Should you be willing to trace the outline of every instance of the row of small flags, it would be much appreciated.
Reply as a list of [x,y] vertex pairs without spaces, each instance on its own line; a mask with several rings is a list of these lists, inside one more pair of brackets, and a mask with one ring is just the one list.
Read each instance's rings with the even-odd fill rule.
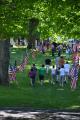
[[17,71],[24,71],[25,67],[28,63],[28,57],[25,56],[22,63],[18,66],[17,67]]
[[24,71],[25,68],[28,63],[28,58],[29,57],[25,56],[22,62],[19,66],[11,66],[10,64],[8,71],[9,76],[9,80],[12,81],[16,80],[16,73],[20,71],[22,71],[20,72]]

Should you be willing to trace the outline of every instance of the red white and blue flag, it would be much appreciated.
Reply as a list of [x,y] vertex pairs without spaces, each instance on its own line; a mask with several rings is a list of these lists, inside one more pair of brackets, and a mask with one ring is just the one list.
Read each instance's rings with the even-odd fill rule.
[[16,80],[16,72],[18,71],[22,71],[20,72],[24,71],[25,67],[28,63],[28,57],[25,56],[22,63],[18,66],[17,67],[15,66],[9,66],[8,73],[10,82],[11,81]]
[[24,61],[24,65],[27,65],[28,63],[28,58],[26,56],[23,61]]
[[72,57],[72,59],[73,63],[79,63],[79,57],[78,53],[74,53]]
[[23,61],[18,67],[19,72],[20,71],[24,71],[25,68],[28,63],[28,58],[26,57],[24,57]]
[[16,67],[12,66],[10,66],[8,72],[9,76],[9,80],[12,81],[16,80]]
[[73,66],[70,71],[70,76],[72,80],[74,80],[72,79],[78,80],[78,68],[77,70],[76,66]]
[[18,67],[19,72],[20,71],[24,71],[24,63],[21,63]]
[[71,79],[71,89],[76,89],[78,77],[78,70],[77,66],[73,66],[71,69],[70,73]]

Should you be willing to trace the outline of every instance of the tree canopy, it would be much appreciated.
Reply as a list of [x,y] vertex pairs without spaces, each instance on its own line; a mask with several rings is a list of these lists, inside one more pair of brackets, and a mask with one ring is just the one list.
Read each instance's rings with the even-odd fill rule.
[[46,38],[54,35],[55,34],[62,36],[68,37],[79,38],[80,36],[80,13],[79,8],[80,10],[80,4],[79,0],[0,0],[0,38],[12,37],[13,35],[14,37],[21,36],[26,36],[27,38],[29,25],[29,21],[31,18],[35,18],[39,20],[39,24],[37,28],[37,32],[39,33],[41,38]]

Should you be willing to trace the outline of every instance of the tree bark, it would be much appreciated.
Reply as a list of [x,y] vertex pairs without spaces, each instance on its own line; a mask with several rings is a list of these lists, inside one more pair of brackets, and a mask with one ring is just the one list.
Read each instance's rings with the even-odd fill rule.
[[10,59],[9,50],[10,43],[9,40],[0,40],[0,84],[4,85],[8,85],[9,84],[8,73],[9,59]]
[[28,33],[29,31],[28,38],[28,48],[31,48],[29,49],[34,48],[35,48],[35,40],[38,39],[37,36],[36,32],[37,34],[37,27],[39,23],[39,19],[35,18],[31,18],[29,21],[29,28],[27,29],[29,29]]

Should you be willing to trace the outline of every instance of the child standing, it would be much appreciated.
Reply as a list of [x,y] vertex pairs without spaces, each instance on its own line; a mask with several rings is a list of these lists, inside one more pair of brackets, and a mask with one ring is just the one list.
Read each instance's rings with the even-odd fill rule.
[[54,66],[54,64],[51,70],[52,81],[50,82],[53,84],[55,84],[56,78],[56,70]]
[[43,63],[41,67],[39,70],[39,78],[41,85],[42,86],[44,82],[44,78],[46,71]]
[[34,86],[35,84],[36,72],[32,67],[29,73],[29,76],[31,80],[31,85]]
[[57,56],[55,59],[56,68],[60,67],[59,66],[60,56]]
[[51,63],[51,59],[50,58],[46,58],[45,61],[46,72],[48,75],[50,67]]
[[60,75],[59,77],[60,73],[60,68],[58,68],[60,67],[56,68],[56,82],[59,82],[59,79]]
[[60,86],[62,86],[63,88],[65,76],[65,72],[64,65],[62,65],[60,69]]
[[67,83],[69,77],[70,65],[67,61],[64,65],[65,73],[65,82]]

